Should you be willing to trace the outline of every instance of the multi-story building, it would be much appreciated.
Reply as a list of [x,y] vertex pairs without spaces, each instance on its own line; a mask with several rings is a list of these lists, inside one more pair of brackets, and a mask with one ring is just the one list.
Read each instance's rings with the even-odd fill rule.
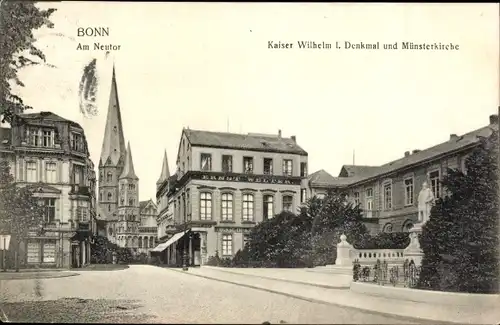
[[134,168],[130,143],[125,147],[124,133],[121,116],[115,70],[113,66],[110,96],[102,148],[99,163],[98,206],[98,217],[104,225],[106,235],[110,241],[121,247],[131,248],[133,253],[138,253],[144,242],[144,237],[140,232],[141,221],[139,195],[139,179],[136,174]]
[[479,145],[481,137],[487,137],[498,129],[498,115],[491,115],[487,126],[459,136],[451,133],[449,140],[427,149],[408,151],[399,159],[380,166],[357,166],[347,165],[342,167],[338,177],[334,177],[323,170],[317,171],[309,176],[309,192],[311,196],[320,196],[325,194],[328,189],[336,189],[344,191],[355,204],[359,204],[363,210],[365,223],[373,233],[382,232],[407,232],[418,219],[417,198],[424,182],[428,183],[436,198],[440,198],[444,193],[441,183],[443,176],[447,174],[448,168],[461,170],[465,172],[465,160],[472,150]]
[[[231,257],[244,246],[246,235],[254,225],[285,210],[295,212],[306,199],[307,191],[307,173],[308,155],[297,143],[295,136],[283,138],[280,130],[278,135],[223,133],[183,129],[180,140],[177,158],[177,173],[172,177],[163,169],[157,188],[157,199],[160,204],[160,217],[169,220],[169,206],[173,214],[172,220],[176,233],[168,240],[154,249],[163,252],[164,262],[180,261],[179,257],[185,249],[189,252],[189,265],[203,265],[209,256]],[[169,164],[164,161],[163,168]]]
[[42,231],[34,229],[20,245],[20,265],[26,267],[80,267],[90,263],[90,243],[92,234],[95,230],[95,178],[94,165],[90,159],[84,130],[80,125],[50,112],[41,112],[15,115],[9,128],[1,128],[2,140],[0,147],[1,159],[6,159],[10,162],[11,170],[17,185],[35,188],[34,194],[46,208],[41,227]]
[[147,200],[139,202],[139,211],[140,219],[139,230],[138,249],[138,253],[148,254],[149,256],[149,251],[157,245],[158,241],[157,218],[157,206],[152,199]]

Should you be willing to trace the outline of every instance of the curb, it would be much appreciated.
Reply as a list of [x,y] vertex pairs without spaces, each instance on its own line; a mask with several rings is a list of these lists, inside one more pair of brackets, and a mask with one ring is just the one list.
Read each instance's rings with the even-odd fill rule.
[[224,272],[232,274],[247,276],[261,278],[265,279],[278,281],[292,283],[317,287],[328,289],[345,290],[349,290],[350,286],[349,285],[343,286],[334,286],[323,284],[307,282],[294,280],[283,279],[266,276],[252,274],[248,274],[242,273],[226,270],[211,268],[209,268],[217,271]]
[[0,276],[0,281],[10,281],[25,280],[44,279],[48,279],[65,278],[70,277],[77,276],[81,275],[78,273],[71,273],[67,274],[59,275],[35,276],[31,276],[14,278],[10,278],[2,279]]
[[267,292],[281,295],[313,303],[339,307],[345,308],[375,315],[390,317],[395,319],[402,320],[415,321],[421,324],[462,324],[464,323],[446,321],[431,319],[416,317],[399,315],[386,312],[382,312],[376,311],[369,309],[345,305],[301,296],[274,290],[251,285],[236,282],[203,275],[189,273],[189,271],[185,271],[174,269],[167,269],[176,272],[207,279],[231,284]]

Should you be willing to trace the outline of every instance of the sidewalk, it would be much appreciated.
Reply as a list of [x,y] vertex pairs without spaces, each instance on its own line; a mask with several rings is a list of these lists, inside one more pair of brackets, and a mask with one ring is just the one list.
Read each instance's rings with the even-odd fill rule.
[[[500,319],[500,309],[495,310],[479,306],[449,306],[391,299],[360,294],[343,289],[329,289],[308,284],[308,285],[284,281],[284,277],[290,277],[293,272],[289,272],[288,269],[274,269],[273,273],[280,274],[281,279],[272,279],[254,275],[270,272],[266,269],[248,269],[244,271],[232,269],[229,270],[204,266],[199,268],[191,268],[187,271],[171,269],[173,271],[220,281],[288,296],[317,303],[328,304],[361,310],[367,312],[414,320],[419,322],[432,323],[484,324],[497,324]],[[256,274],[250,274],[253,270]],[[243,272],[251,272],[246,274]]]
[[281,268],[277,269],[273,268],[229,268],[204,266],[201,268],[213,269],[218,271],[257,277],[294,283],[332,289],[349,289],[352,280],[352,276],[336,274],[314,273],[310,272],[309,269],[293,268]]

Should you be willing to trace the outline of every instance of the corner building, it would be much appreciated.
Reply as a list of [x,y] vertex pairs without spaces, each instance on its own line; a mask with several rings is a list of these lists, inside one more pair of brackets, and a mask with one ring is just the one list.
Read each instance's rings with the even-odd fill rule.
[[295,137],[283,138],[280,130],[278,135],[223,133],[183,129],[180,141],[176,163],[177,170],[175,175],[159,181],[157,189],[157,200],[162,201],[162,196],[167,196],[163,200],[172,204],[173,222],[176,233],[168,240],[154,250],[163,252],[163,263],[179,263],[185,247],[189,256],[189,265],[203,265],[210,256],[231,257],[244,246],[246,235],[256,224],[285,210],[295,213],[306,199],[308,154],[298,145]]

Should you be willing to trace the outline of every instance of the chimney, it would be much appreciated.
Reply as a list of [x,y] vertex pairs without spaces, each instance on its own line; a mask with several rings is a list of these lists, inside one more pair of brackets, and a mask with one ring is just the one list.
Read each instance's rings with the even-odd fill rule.
[[459,139],[458,138],[457,134],[450,134],[450,141],[455,140]]
[[410,155],[410,151],[406,151],[404,154],[405,157],[408,157]]
[[290,137],[292,138],[290,139],[292,139],[295,144],[296,142],[296,136],[294,135]]
[[491,114],[489,118],[490,122],[490,126],[492,124],[498,124],[499,120],[499,119],[498,115],[494,114],[492,116]]
[[279,130],[278,131],[278,137],[281,138],[282,137],[282,133],[281,129]]
[[413,150],[412,154],[415,154],[421,151],[420,149],[417,149]]

